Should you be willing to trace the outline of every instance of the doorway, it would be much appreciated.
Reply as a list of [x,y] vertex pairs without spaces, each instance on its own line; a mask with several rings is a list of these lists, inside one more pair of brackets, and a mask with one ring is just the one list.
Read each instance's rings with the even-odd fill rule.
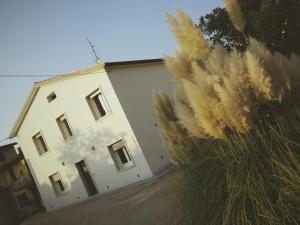
[[88,195],[91,196],[97,194],[98,192],[96,188],[95,184],[92,178],[88,168],[84,160],[82,160],[76,163],[75,164],[77,169],[83,183]]

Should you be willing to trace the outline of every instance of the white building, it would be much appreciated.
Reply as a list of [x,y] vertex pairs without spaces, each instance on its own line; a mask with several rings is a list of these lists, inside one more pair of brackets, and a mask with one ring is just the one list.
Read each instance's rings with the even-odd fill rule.
[[162,90],[170,94],[172,87],[169,74],[161,59],[116,62],[100,64],[78,71],[35,83],[27,100],[10,134],[11,138],[15,137],[22,149],[32,173],[42,198],[44,206],[50,211],[84,200],[95,194],[101,194],[142,180],[151,177],[169,165],[169,158],[163,148],[159,135],[153,104],[153,90]]

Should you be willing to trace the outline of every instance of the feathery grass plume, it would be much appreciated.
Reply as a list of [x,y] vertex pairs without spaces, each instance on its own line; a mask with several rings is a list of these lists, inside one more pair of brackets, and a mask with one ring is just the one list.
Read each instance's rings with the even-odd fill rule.
[[[171,27],[176,27],[173,31],[179,43],[180,47],[175,57],[166,58],[168,69],[174,74],[175,80],[176,95],[173,102],[168,98],[161,95],[156,97],[156,109],[161,125],[161,134],[168,150],[185,171],[183,190],[184,194],[185,222],[190,225],[209,225],[213,224],[224,225],[300,225],[300,112],[299,108],[300,102],[300,57],[292,55],[289,59],[278,53],[270,53],[261,43],[250,37],[248,50],[244,53],[239,53],[235,50],[228,52],[219,46],[209,50],[205,47],[201,49],[199,44],[190,45],[186,43],[188,34],[192,33],[192,39],[196,41],[195,35],[197,31],[191,22],[181,22],[172,17]],[[184,36],[183,31],[187,32]]]
[[174,78],[175,80],[186,79],[192,79],[191,74],[191,66],[190,61],[185,53],[177,51],[176,56],[177,57],[166,56],[165,55],[164,60],[168,69],[171,71],[174,71]]
[[256,91],[256,95],[262,95],[266,100],[273,101],[280,101],[290,90],[290,78],[288,72],[283,63],[285,57],[278,53],[272,54],[260,43],[255,39],[250,37],[249,44],[246,53],[246,59],[248,68],[249,76],[249,80],[253,86]]
[[213,98],[209,96],[204,92],[201,92],[198,88],[193,82],[185,80],[183,84],[184,84],[184,88],[185,92],[190,104],[190,107],[193,109],[196,122],[202,127],[206,134],[218,138],[223,138],[224,136],[223,129],[225,128],[225,124],[223,122],[219,117],[222,116],[222,112],[220,111],[221,107],[218,107],[219,103]]
[[[291,80],[291,88],[298,89],[299,89],[300,81],[300,74],[299,76],[300,70],[300,56],[293,54],[288,58],[287,57],[283,57],[281,54],[280,57],[281,62],[282,60],[283,66],[287,71]],[[278,57],[276,53],[274,54]]]
[[197,125],[197,123],[195,119],[193,111],[185,102],[180,100],[176,100],[174,104],[174,109],[179,121],[178,121],[181,126],[188,130],[191,136],[201,138],[205,138],[205,133],[201,127],[202,126]]
[[178,19],[169,14],[166,14],[167,18],[168,21],[177,40],[180,45],[181,50],[186,56],[188,60],[199,60],[206,59],[210,52],[210,49],[202,34],[196,29],[195,30],[195,26],[188,16],[186,16],[184,12],[178,9],[177,10]]
[[249,87],[247,77],[245,71],[245,67],[243,59],[235,49],[231,53],[226,56],[226,62],[223,71],[222,83],[217,83],[214,85],[214,89],[219,99],[224,111],[223,120],[227,127],[231,128],[243,133],[248,131],[250,129],[252,121],[251,108],[251,102],[250,97],[251,93]]
[[207,146],[202,146],[198,148],[206,153],[200,158],[196,158],[193,164],[185,168],[184,184],[185,210],[186,224],[193,225],[201,224],[206,225],[216,224],[245,225],[261,224],[268,225],[296,225],[300,224],[300,181],[300,147],[298,138],[300,134],[300,116],[293,117],[293,121],[283,117],[287,115],[278,114],[276,109],[272,108],[273,114],[255,125],[247,134],[234,133],[223,141],[213,141]]
[[176,116],[173,108],[173,104],[167,95],[161,93],[155,94],[155,108],[159,119],[161,130],[160,128],[160,133],[162,137],[165,147],[175,162],[179,164],[188,164],[191,160],[192,154],[188,150],[191,145],[189,140],[188,133],[178,124],[178,120]]
[[[183,127],[187,128],[191,135],[199,138],[206,137],[225,138],[225,130],[237,131],[243,133],[248,132],[257,118],[260,105],[268,102],[281,101],[285,95],[289,94],[291,89],[290,72],[300,60],[291,64],[290,61],[279,53],[272,54],[260,43],[251,37],[249,41],[249,46],[245,54],[239,53],[235,50],[228,52],[221,46],[217,46],[213,49],[208,50],[208,44],[203,44],[205,41],[196,28],[183,12],[178,10],[179,18],[178,20],[170,15],[168,16],[174,33],[178,40],[180,47],[175,57],[165,57],[167,67],[174,75],[176,86],[176,92],[182,94],[182,98],[175,98],[175,102],[181,99],[183,104],[177,104],[176,109],[177,116]],[[190,117],[192,115],[196,125],[191,127]],[[195,43],[188,38],[189,34]],[[196,34],[201,38],[196,38]],[[197,53],[199,57],[194,56]]]
[[234,26],[238,31],[243,32],[245,27],[245,23],[243,19],[242,13],[239,5],[238,0],[224,0],[226,10],[227,10],[229,16],[231,21]]

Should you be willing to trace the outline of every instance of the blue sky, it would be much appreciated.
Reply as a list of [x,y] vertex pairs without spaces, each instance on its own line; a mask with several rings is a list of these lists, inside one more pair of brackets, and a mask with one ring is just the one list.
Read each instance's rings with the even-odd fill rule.
[[[92,41],[98,54],[103,62],[153,58],[161,57],[165,54],[172,54],[177,45],[166,22],[165,13],[175,14],[177,7],[185,11],[192,19],[196,23],[201,15],[208,14],[214,7],[223,6],[223,0],[126,0],[105,0],[25,0],[0,0],[0,75],[52,75],[65,73],[89,66],[94,64],[95,60],[91,50],[86,41],[86,37]],[[35,77],[17,78],[0,77],[0,140],[6,138],[24,103],[33,83],[44,78]]]

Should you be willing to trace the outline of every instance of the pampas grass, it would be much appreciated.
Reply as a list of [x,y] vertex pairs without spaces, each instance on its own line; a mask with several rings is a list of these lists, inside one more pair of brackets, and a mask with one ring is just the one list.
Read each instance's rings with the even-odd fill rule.
[[[256,124],[249,133],[245,134],[234,133],[223,141],[211,141],[209,145],[202,145],[199,149],[205,153],[191,164],[185,168],[184,185],[184,194],[185,220],[186,224],[221,225],[296,225],[300,223],[300,153],[299,137],[300,126],[299,117],[294,118],[295,120],[289,121],[280,114],[274,114]],[[271,124],[270,117],[273,117]]]
[[176,116],[173,108],[173,104],[169,97],[163,93],[159,93],[155,95],[155,106],[158,118],[159,118],[161,130],[160,131],[161,136],[164,141],[165,148],[167,149],[174,163],[179,164],[186,164],[191,162],[193,156],[192,152],[195,146],[193,146],[192,139],[189,140],[188,134],[186,130],[179,125],[178,120]]
[[[166,147],[174,161],[183,168],[185,175],[182,180],[184,215],[184,223],[190,225],[300,225],[300,112],[299,108],[300,98],[299,90],[300,80],[300,57],[293,55],[289,58],[277,53],[271,53],[264,45],[253,38],[249,37],[249,45],[245,52],[241,53],[236,50],[228,52],[220,46],[211,49],[192,22],[182,11],[177,10],[178,18],[168,15],[168,19],[179,46],[175,57],[169,56],[164,57],[166,65],[173,75],[176,86],[173,100],[161,93],[156,94],[155,105],[160,124],[160,132]],[[244,22],[236,0],[225,0],[226,6],[233,23],[241,32],[244,28]]]
[[243,19],[239,4],[238,5],[238,0],[224,0],[225,6],[225,7],[232,22],[234,26],[238,31],[243,32],[245,27],[245,23]]
[[[228,52],[220,46],[216,46],[213,50],[209,48],[203,37],[189,19],[182,11],[178,10],[178,19],[168,15],[171,27],[179,43],[180,47],[175,57],[166,56],[165,61],[168,68],[174,75],[174,79],[177,84],[176,90],[181,92],[182,96],[181,102],[184,104],[177,104],[176,111],[180,112],[179,120],[182,125],[192,116],[197,125],[190,129],[186,126],[191,135],[200,138],[210,137],[219,138],[224,138],[226,134],[225,130],[237,131],[243,133],[249,132],[259,115],[257,114],[259,106],[267,102],[280,102],[284,97],[290,93],[291,87],[291,78],[296,76],[290,72],[293,67],[288,59],[279,53],[273,54],[265,48],[263,44],[252,38],[249,41],[249,46],[245,53],[240,53],[235,50]],[[189,118],[184,118],[184,113],[187,109],[178,109],[182,106],[188,106],[192,112],[186,113]],[[294,59],[294,64],[300,64],[300,59]]]

